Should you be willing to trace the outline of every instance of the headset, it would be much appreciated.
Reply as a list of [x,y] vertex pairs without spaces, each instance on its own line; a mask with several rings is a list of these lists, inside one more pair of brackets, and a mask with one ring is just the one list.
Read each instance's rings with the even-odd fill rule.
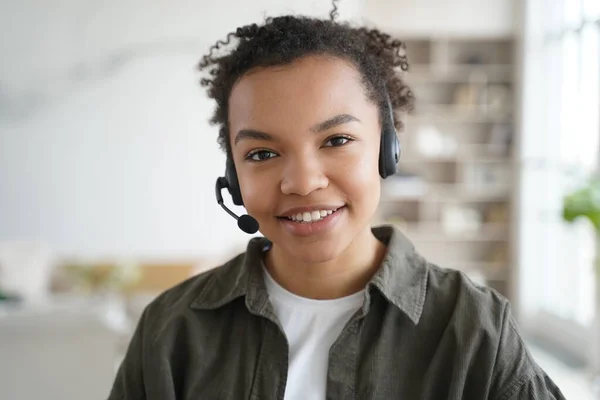
[[[384,179],[392,175],[396,174],[401,152],[401,148],[396,129],[395,124],[392,104],[387,90],[384,90],[385,94],[385,106],[382,121],[382,129],[380,141],[379,164],[379,175]],[[215,189],[218,204],[230,215],[238,221],[238,227],[245,232],[249,234],[253,234],[257,232],[259,228],[258,222],[252,217],[246,214],[239,216],[234,213],[224,205],[223,198],[221,193],[223,188],[227,188],[235,205],[242,206],[243,202],[239,183],[233,159],[228,155],[226,162],[225,176],[217,178]]]

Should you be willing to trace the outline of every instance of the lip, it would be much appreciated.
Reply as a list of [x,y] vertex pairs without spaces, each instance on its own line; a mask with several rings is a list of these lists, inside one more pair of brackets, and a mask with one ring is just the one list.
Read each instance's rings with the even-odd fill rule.
[[[313,235],[320,234],[330,231],[336,226],[346,211],[346,206],[340,207],[328,208],[319,208],[321,209],[333,209],[337,208],[337,211],[316,222],[306,223],[298,222],[285,218],[278,218],[279,223],[290,233],[295,236],[302,237],[308,237]],[[291,209],[290,212],[302,209],[301,208],[297,208],[295,209]],[[303,208],[308,212],[310,208]],[[312,208],[312,210],[317,210],[318,208]]]
[[331,205],[319,204],[315,205],[300,207],[296,207],[288,209],[279,215],[278,217],[290,217],[299,213],[310,212],[314,211],[327,210],[337,210],[345,205]]

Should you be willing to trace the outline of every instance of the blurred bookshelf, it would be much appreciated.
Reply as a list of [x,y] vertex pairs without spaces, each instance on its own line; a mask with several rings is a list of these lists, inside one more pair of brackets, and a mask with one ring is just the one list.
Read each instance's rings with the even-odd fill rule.
[[416,95],[416,105],[414,113],[402,116],[406,127],[401,134],[402,154],[398,174],[383,181],[381,201],[377,216],[377,223],[391,223],[399,226],[412,241],[419,252],[430,261],[442,267],[461,270],[479,283],[491,286],[510,299],[512,267],[511,250],[513,239],[511,229],[512,197],[515,184],[513,159],[515,38],[443,38],[421,38],[406,41],[409,60],[411,67],[404,77]]

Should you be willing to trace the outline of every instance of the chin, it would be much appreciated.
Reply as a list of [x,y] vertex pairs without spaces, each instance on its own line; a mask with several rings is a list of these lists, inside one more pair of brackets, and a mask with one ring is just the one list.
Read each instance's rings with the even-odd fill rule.
[[339,256],[344,250],[346,246],[336,240],[333,244],[331,241],[317,241],[319,242],[302,243],[304,244],[294,243],[286,243],[282,246],[285,251],[294,256],[297,260],[307,264],[317,264],[329,262]]

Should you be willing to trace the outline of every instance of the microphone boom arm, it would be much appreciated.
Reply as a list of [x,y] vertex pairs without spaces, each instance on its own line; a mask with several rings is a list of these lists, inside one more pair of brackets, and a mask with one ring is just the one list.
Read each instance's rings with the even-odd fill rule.
[[226,206],[224,205],[224,201],[222,195],[222,189],[227,187],[227,180],[222,177],[221,177],[217,179],[215,187],[215,192],[218,204],[231,216],[237,220],[239,220],[239,217],[234,213]]
[[236,219],[238,223],[238,227],[243,231],[249,234],[255,234],[259,229],[259,225],[256,219],[255,219],[249,215],[245,214],[241,216],[237,215],[226,206],[225,206],[221,192],[223,188],[228,188],[228,183],[227,179],[223,177],[219,177],[216,182],[215,188],[215,192],[218,204],[231,216]]

